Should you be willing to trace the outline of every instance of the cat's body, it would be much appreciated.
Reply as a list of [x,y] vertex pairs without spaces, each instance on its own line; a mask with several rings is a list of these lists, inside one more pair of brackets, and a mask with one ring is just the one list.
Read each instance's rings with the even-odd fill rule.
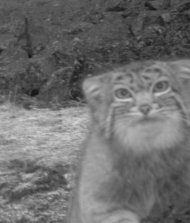
[[186,96],[188,90],[184,88],[185,83],[181,78],[189,78],[190,72],[189,61],[163,62],[147,61],[149,62],[136,63],[120,68],[106,74],[88,79],[84,83],[84,90],[90,109],[92,122],[91,129],[86,141],[84,153],[72,204],[71,211],[68,222],[71,223],[137,223],[148,217],[157,216],[162,216],[167,208],[176,207],[190,201],[190,132],[188,112],[188,96]]

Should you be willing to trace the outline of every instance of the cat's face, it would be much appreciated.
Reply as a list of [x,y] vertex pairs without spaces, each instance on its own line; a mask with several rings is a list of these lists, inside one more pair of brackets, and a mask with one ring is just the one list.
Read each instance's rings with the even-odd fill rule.
[[102,125],[108,137],[115,137],[122,143],[130,148],[134,148],[139,151],[153,148],[161,148],[170,147],[183,139],[183,128],[187,118],[186,108],[181,95],[180,84],[173,68],[162,62],[145,62],[143,63],[136,63],[115,70],[102,76],[98,86],[94,88],[92,86],[94,96],[90,102],[90,103],[94,101],[92,113],[99,117],[100,125]]
[[179,103],[175,98],[176,94],[175,89],[168,73],[163,69],[152,66],[138,71],[126,67],[121,70],[118,70],[112,77],[112,88],[111,92],[113,97],[113,101],[112,104],[115,108],[115,112],[118,116],[120,115],[128,119],[127,122],[133,125],[154,123],[157,121],[166,121],[171,114],[172,113],[176,113],[178,111]]

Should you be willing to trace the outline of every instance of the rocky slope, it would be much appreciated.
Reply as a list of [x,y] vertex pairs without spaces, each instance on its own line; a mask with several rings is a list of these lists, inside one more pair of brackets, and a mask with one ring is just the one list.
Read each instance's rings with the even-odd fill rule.
[[56,108],[65,104],[68,99],[80,100],[82,96],[80,88],[80,84],[82,80],[86,75],[95,73],[117,64],[123,64],[132,60],[147,59],[154,59],[188,57],[190,53],[190,1],[186,0],[158,0],[121,0],[117,1],[111,0],[63,0],[0,0],[0,85],[1,101],[8,100],[23,104],[28,108],[31,106],[52,106]]

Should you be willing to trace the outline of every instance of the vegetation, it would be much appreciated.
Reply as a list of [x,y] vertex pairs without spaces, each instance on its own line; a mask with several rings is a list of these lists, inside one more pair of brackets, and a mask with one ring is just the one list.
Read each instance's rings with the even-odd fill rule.
[[59,111],[51,111],[47,109],[29,111],[8,105],[4,105],[0,107],[1,130],[0,131],[0,223],[62,223],[64,222],[72,183],[75,168],[74,163],[79,154],[80,144],[86,130],[87,119],[86,108],[70,108]]

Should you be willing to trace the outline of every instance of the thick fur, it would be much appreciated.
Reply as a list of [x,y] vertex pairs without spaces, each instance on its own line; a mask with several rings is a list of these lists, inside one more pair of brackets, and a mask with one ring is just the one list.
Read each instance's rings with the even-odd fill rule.
[[[83,85],[85,94],[89,105],[92,122],[90,131],[85,144],[75,189],[68,218],[68,223],[137,223],[146,218],[164,218],[169,208],[179,212],[184,205],[190,202],[190,147],[189,106],[187,84],[190,74],[190,61],[186,60],[169,62],[149,61],[135,63],[115,70],[106,74],[86,80]],[[152,87],[160,77],[162,72],[161,79],[166,76],[171,85],[171,90],[161,95],[149,97],[142,95],[146,88],[149,89],[149,82]],[[131,99],[123,101],[117,98],[115,100],[113,94],[115,87],[121,86],[130,86],[134,93],[135,103]],[[141,122],[142,115],[139,113],[138,108],[144,100],[152,105],[151,122],[145,119]],[[138,75],[146,76],[142,82]],[[159,112],[155,112],[158,110],[157,105],[164,109]],[[134,76],[129,79],[130,75]],[[142,96],[139,101],[137,99]]]

